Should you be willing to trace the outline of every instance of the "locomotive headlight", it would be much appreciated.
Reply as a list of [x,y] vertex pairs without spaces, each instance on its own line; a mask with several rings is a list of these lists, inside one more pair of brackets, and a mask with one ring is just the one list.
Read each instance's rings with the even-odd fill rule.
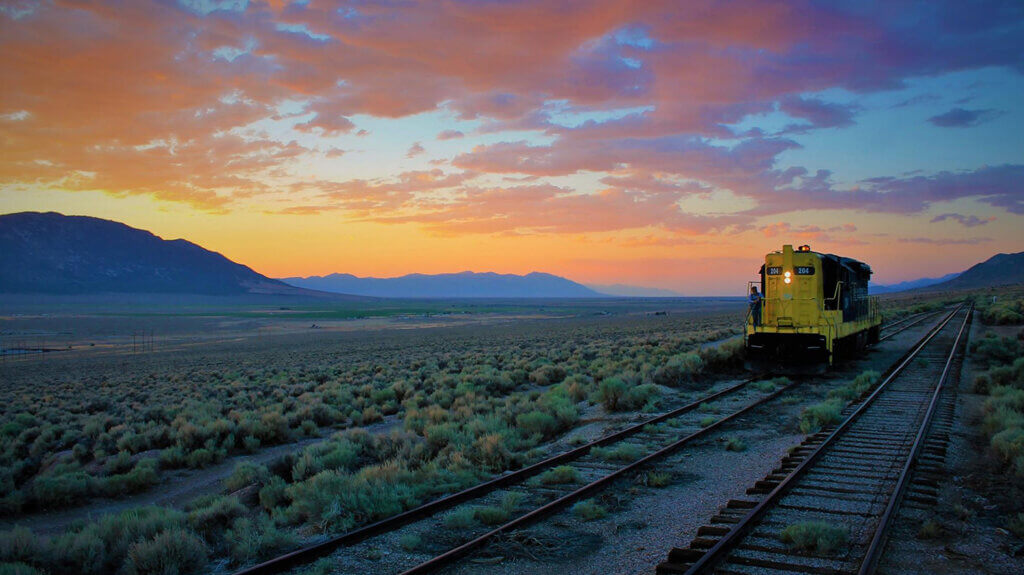
[[783,273],[786,279],[787,277],[787,279],[791,277],[791,272],[789,271],[787,271]]
[[792,280],[791,278],[787,276],[787,277],[784,278],[784,283],[789,284],[790,284]]

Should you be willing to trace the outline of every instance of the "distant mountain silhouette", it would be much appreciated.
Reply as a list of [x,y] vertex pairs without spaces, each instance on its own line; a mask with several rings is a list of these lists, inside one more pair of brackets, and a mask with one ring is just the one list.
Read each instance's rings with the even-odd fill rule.
[[152,293],[220,295],[250,294],[291,295],[314,295],[260,274],[221,255],[184,240],[164,240],[148,232],[116,222],[92,217],[70,216],[54,213],[24,212],[0,216],[0,292],[34,294]]
[[1009,254],[998,254],[981,263],[977,264],[950,280],[920,289],[921,291],[955,290],[981,288],[1024,283],[1024,252]]
[[963,272],[954,272],[938,278],[924,278],[891,284],[885,285],[873,284],[869,284],[869,292],[872,294],[883,294],[900,292],[918,288],[926,287],[948,281],[960,275]]
[[348,274],[335,274],[302,278],[285,278],[281,280],[294,286],[331,292],[380,297],[409,298],[503,298],[562,297],[581,298],[600,297],[604,295],[573,281],[550,274],[534,272],[524,276],[509,274],[462,272],[436,275],[413,274],[392,278],[362,278]]

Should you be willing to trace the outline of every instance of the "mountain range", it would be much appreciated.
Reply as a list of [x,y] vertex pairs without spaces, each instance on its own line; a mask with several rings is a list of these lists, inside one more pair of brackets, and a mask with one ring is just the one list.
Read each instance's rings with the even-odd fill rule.
[[467,272],[433,275],[413,274],[392,278],[359,277],[349,274],[333,274],[326,276],[299,277],[283,278],[283,282],[294,286],[330,292],[390,298],[522,298],[541,297],[564,298],[583,298],[606,297],[605,295],[583,285],[561,277],[545,273],[534,272],[523,275]]
[[901,292],[919,288],[922,288],[942,283],[950,280],[958,276],[964,272],[954,272],[938,278],[924,278],[885,285],[879,284],[869,284],[869,291],[872,295]]
[[[149,232],[112,221],[84,216],[67,216],[56,213],[24,212],[0,216],[0,294],[162,294],[294,296],[333,299],[364,299],[368,296],[402,298],[517,298],[540,297],[560,298],[635,297],[670,297],[680,295],[673,292],[625,285],[588,286],[551,274],[535,272],[525,275],[467,272],[435,275],[413,274],[395,278],[362,278],[347,274],[276,280],[184,239],[165,240]],[[872,292],[960,290],[1024,282],[1024,252],[997,255],[961,273],[894,284],[872,286]]]
[[1002,253],[996,255],[983,262],[975,265],[953,278],[943,282],[917,289],[921,291],[958,290],[982,288],[1004,285],[1024,283],[1024,252],[1010,254]]
[[264,276],[219,254],[182,239],[165,240],[149,232],[108,220],[82,216],[67,216],[56,213],[22,212],[0,216],[0,292],[34,294],[158,293],[171,294],[233,295],[248,294],[325,296],[329,294],[316,294]]

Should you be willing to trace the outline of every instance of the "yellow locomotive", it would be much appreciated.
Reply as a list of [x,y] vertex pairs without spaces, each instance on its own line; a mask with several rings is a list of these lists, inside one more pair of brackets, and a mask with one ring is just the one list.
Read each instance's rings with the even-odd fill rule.
[[760,282],[749,282],[750,303],[744,335],[747,369],[783,373],[821,373],[843,356],[851,355],[878,341],[881,320],[876,298],[868,296],[868,285],[872,271],[868,265],[853,259],[811,251],[809,246],[803,245],[794,250],[791,245],[784,245],[782,250],[767,254],[760,270]]

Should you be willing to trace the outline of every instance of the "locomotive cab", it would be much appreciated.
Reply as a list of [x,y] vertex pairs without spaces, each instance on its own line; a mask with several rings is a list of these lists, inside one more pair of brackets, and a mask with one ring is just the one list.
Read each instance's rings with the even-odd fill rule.
[[871,270],[868,265],[853,259],[810,251],[810,246],[801,246],[795,251],[791,245],[785,245],[782,250],[767,254],[759,271],[760,282],[751,282],[749,287],[759,284],[762,297],[756,310],[752,307],[747,316],[745,331],[746,363],[748,369],[781,373],[821,373],[836,362],[841,356],[863,350],[867,345],[877,342],[880,323],[876,299],[867,296]]

